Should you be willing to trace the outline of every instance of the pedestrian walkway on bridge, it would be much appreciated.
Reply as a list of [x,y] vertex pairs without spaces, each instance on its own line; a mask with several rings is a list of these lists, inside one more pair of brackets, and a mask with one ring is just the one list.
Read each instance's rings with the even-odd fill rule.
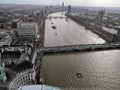
[[45,47],[37,49],[37,52],[43,52],[44,54],[53,53],[69,52],[76,51],[91,51],[102,50],[106,50],[111,49],[109,50],[114,49],[116,49],[120,48],[120,43],[107,43],[103,44],[89,44],[75,45],[61,46],[49,47]]

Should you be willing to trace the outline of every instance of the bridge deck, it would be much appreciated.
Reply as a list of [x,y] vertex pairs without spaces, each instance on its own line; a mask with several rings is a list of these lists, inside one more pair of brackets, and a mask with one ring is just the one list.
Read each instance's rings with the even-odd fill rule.
[[87,44],[83,45],[85,44],[79,45],[75,45],[61,46],[50,47],[46,47],[38,49],[37,48],[37,52],[44,52],[44,54],[49,53],[55,53],[66,52],[79,51],[88,51],[101,50],[115,49],[116,49],[120,48],[120,43],[111,43],[107,44],[91,44],[85,45]]

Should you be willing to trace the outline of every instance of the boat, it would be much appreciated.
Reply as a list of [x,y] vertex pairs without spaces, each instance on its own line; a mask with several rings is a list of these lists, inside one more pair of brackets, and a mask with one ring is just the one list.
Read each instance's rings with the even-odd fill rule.
[[83,77],[81,73],[78,73],[76,74],[78,78],[82,78]]
[[56,32],[55,35],[58,35]]
[[56,26],[52,26],[53,29],[56,29]]

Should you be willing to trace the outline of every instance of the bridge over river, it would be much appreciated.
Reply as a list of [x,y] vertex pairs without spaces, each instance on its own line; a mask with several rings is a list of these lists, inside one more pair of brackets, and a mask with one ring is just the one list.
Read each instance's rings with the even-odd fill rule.
[[[45,54],[56,53],[68,52],[79,51],[99,51],[100,49],[100,51],[104,50],[108,50],[109,49],[110,50],[115,49],[119,49],[120,47],[120,43],[106,43],[102,44],[85,44],[75,45],[71,45],[59,46],[47,47],[37,48],[36,51],[37,53],[41,53],[41,52]],[[13,47],[17,48],[24,47],[28,47],[28,48],[32,46],[26,45],[27,46],[21,45],[14,45],[16,46],[12,45],[10,46],[5,46],[3,47],[4,49],[10,47],[8,48]]]
[[61,46],[49,47],[45,47],[37,49],[37,52],[43,52],[44,54],[55,53],[67,52],[78,51],[90,51],[101,50],[116,49],[120,48],[120,43],[107,43],[103,44],[88,44],[74,45]]
[[[114,51],[114,49],[119,49],[120,47],[120,43],[105,43],[105,41],[97,36],[97,35],[93,33],[89,30],[87,30],[83,27],[77,24],[69,19],[67,21],[64,19],[58,18],[52,18],[51,20],[47,19],[46,21],[45,40],[44,45],[45,47],[40,48],[36,48],[36,50],[33,56],[32,62],[35,68],[34,69],[35,73],[35,78],[36,84],[38,84],[42,82],[48,85],[53,85],[58,86],[62,88],[70,87],[70,89],[73,89],[73,87],[77,87],[81,89],[85,89],[87,90],[87,88],[92,90],[100,88],[99,90],[102,90],[103,88],[104,87],[109,90],[111,86],[113,90],[118,89],[120,87],[119,83],[120,79],[120,68],[120,60],[119,53],[120,51]],[[56,55],[51,56],[49,55],[43,56],[46,54],[58,53],[67,52],[72,52],[76,51],[80,52],[87,51],[91,51],[100,50],[100,51],[104,50],[108,50],[109,49],[113,51],[97,52],[91,52],[75,54]],[[14,89],[15,83],[16,82],[18,87],[23,82],[21,80],[23,79],[24,75],[20,75],[23,77],[19,78],[19,77],[15,80],[14,80],[12,84]],[[84,78],[78,78],[75,73],[82,73],[83,77]],[[54,29],[50,26],[52,26],[52,21],[57,28],[58,29]],[[58,15],[58,14],[52,14],[53,17],[59,16]],[[25,78],[27,75],[27,78],[30,73],[25,73]],[[43,75],[44,77],[44,81],[40,81]],[[18,83],[17,83],[18,79],[22,82]],[[26,81],[24,82],[28,81],[27,79]],[[95,44],[92,43],[97,43]]]
[[[24,75],[24,74],[18,77],[12,82],[11,83],[9,88],[17,88],[18,86],[23,85],[23,82],[25,83],[30,82],[31,82],[33,77],[33,73],[35,70],[36,74],[34,78],[35,78],[35,82],[38,84],[43,82],[41,80],[42,78],[41,73],[41,69],[42,59],[44,55],[44,54],[59,53],[66,52],[81,51],[89,51],[102,50],[115,49],[119,49],[120,47],[120,43],[105,43],[103,44],[88,44],[74,45],[58,46],[53,47],[49,47],[37,48],[35,51],[34,56],[32,62],[34,65],[35,65],[33,70],[30,70],[30,74],[29,72]],[[24,76],[28,78],[25,79],[26,81],[21,81]],[[4,46],[4,48],[10,47],[8,46]],[[13,47],[17,47],[17,44],[16,46],[10,46]],[[25,47],[30,47],[29,45]],[[21,46],[19,45],[18,45],[19,48]],[[9,89],[11,90],[13,89]],[[19,82],[20,81],[22,82]]]

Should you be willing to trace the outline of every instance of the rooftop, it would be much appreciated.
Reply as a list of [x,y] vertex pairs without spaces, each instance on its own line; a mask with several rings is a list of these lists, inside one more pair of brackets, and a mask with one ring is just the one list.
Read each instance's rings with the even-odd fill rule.
[[6,38],[8,38],[8,34],[4,32],[0,32],[0,41],[1,41]]
[[112,34],[117,34],[118,32],[118,31],[114,29],[110,29],[105,27],[103,27],[103,30],[108,32]]
[[36,33],[37,25],[37,23],[20,23],[18,27],[18,32],[20,33],[24,33],[22,32],[27,33]]

